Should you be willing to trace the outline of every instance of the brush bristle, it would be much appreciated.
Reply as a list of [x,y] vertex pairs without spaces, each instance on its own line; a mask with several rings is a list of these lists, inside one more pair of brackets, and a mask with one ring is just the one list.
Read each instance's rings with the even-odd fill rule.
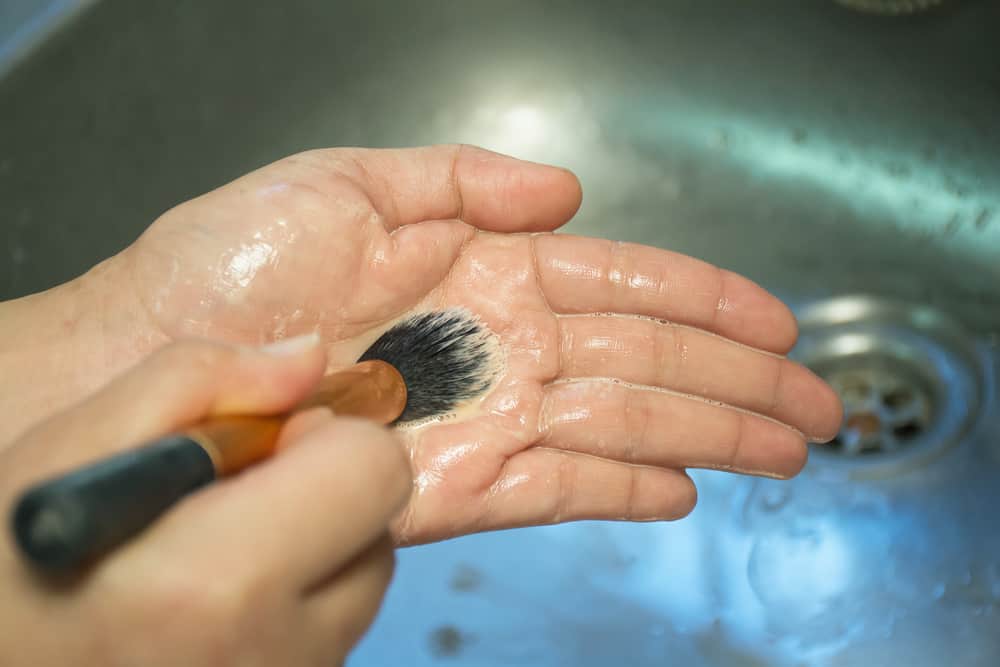
[[417,314],[398,323],[386,332],[361,356],[360,361],[377,359],[390,363],[399,371],[405,381],[408,394],[406,406],[397,423],[417,421],[445,415],[464,402],[482,395],[494,381],[497,371],[497,345],[492,335],[476,317],[464,309],[448,309]]

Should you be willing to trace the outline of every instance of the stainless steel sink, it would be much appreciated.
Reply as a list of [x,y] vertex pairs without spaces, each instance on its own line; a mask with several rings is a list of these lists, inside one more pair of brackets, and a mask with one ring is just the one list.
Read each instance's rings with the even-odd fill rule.
[[749,275],[793,304],[802,317],[803,339],[795,354],[838,383],[851,405],[839,443],[816,452],[803,475],[789,483],[697,472],[702,502],[691,517],[671,525],[588,523],[479,535],[401,552],[398,576],[380,619],[353,659],[354,665],[943,665],[996,666],[1000,658],[1000,409],[995,387],[1000,365],[1000,4],[987,0],[953,0],[919,16],[887,17],[854,12],[830,0],[730,0],[433,2],[309,1],[252,4],[226,0],[149,3],[103,0],[73,19],[0,80],[0,211],[6,255],[0,266],[0,297],[16,296],[66,280],[128,243],[162,210],[276,157],[309,147],[344,144],[388,146],[462,140],[574,168],[584,181],[585,203],[570,231],[649,243],[690,253]]

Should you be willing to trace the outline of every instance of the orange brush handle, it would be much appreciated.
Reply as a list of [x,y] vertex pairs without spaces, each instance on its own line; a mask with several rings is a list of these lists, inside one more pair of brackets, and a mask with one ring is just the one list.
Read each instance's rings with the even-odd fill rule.
[[[389,424],[401,415],[406,405],[407,393],[404,379],[392,365],[377,360],[358,363],[354,366],[326,376],[314,394],[297,406],[295,412],[313,407],[326,406],[336,414],[367,418],[382,424]],[[280,431],[294,412],[273,416],[233,416],[212,418],[186,430],[184,434],[199,443],[211,457],[218,476],[230,475],[272,455],[275,449]]]

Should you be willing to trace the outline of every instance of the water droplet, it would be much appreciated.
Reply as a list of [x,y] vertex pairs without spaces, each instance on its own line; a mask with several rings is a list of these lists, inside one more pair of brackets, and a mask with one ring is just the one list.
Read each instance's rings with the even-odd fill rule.
[[725,151],[729,148],[730,139],[729,134],[725,129],[719,128],[712,133],[710,140],[712,147],[720,150]]
[[482,582],[483,576],[476,568],[463,564],[459,564],[454,571],[450,585],[452,590],[465,593],[474,591],[478,589]]
[[975,229],[978,231],[984,231],[989,224],[992,212],[989,208],[984,208],[977,217],[974,223]]
[[764,490],[760,498],[760,506],[763,511],[768,512],[776,512],[786,505],[790,497],[789,489],[786,483],[781,485],[774,485],[770,486]]
[[947,589],[946,585],[944,582],[936,584],[932,590],[932,595],[933,599],[938,600],[942,599]]
[[944,233],[945,236],[952,236],[956,234],[961,227],[961,213],[955,212],[951,217],[945,226]]
[[469,638],[456,627],[452,625],[444,625],[434,630],[429,637],[430,647],[432,655],[439,658],[448,657],[453,657],[459,654],[467,642],[468,644]]
[[990,592],[995,599],[1000,600],[1000,563],[992,563],[987,569],[987,574],[989,582]]

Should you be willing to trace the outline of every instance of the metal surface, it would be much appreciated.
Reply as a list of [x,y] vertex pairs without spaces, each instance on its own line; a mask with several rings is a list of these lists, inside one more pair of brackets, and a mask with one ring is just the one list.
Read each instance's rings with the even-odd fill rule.
[[843,6],[872,13],[888,15],[901,15],[928,10],[940,4],[944,0],[835,0]]
[[31,55],[32,51],[50,35],[72,19],[77,13],[84,10],[97,0],[0,0],[0,78]]
[[343,144],[384,146],[462,140],[570,166],[583,178],[586,203],[569,230],[675,248],[749,275],[800,308],[835,295],[866,294],[932,306],[958,321],[976,355],[982,390],[960,441],[920,465],[860,479],[817,455],[801,477],[789,483],[698,472],[701,502],[692,517],[671,525],[582,524],[490,534],[405,551],[385,611],[352,662],[356,665],[891,665],[1000,664],[1000,491],[1000,414],[995,393],[1000,322],[1000,56],[995,46],[1000,4],[988,0],[947,3],[935,12],[890,21],[850,11],[826,0],[666,0],[620,3],[590,1],[247,3],[224,0],[153,3],[104,0],[0,80],[0,213],[3,217],[0,296],[12,297],[66,280],[128,243],[162,210],[267,161],[307,147]]

